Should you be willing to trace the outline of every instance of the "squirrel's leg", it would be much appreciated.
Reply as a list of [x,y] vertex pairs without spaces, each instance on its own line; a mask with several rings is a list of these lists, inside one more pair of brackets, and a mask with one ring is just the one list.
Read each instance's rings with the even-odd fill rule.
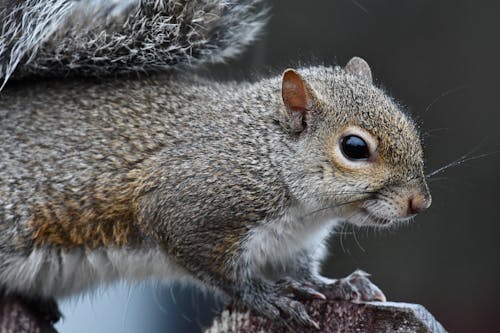
[[293,284],[302,286],[302,288],[310,288],[317,289],[329,299],[338,299],[354,301],[386,301],[386,297],[378,287],[369,280],[369,274],[361,270],[357,270],[345,278],[337,279],[332,279],[324,277],[318,272],[318,265],[314,264],[317,262],[308,252],[304,252],[297,256],[295,271],[295,279],[285,278],[285,280],[293,281]]
[[317,323],[310,318],[303,304],[298,301],[293,293],[283,285],[274,282],[264,277],[246,263],[241,254],[244,250],[241,245],[245,235],[236,229],[220,229],[217,233],[211,232],[212,239],[208,242],[200,241],[205,236],[204,229],[200,228],[194,232],[181,232],[174,234],[177,229],[172,229],[169,235],[174,235],[169,242],[163,242],[166,253],[178,264],[190,272],[198,279],[205,284],[216,287],[225,293],[238,303],[243,304],[263,315],[286,326],[291,321],[303,326],[318,327]]

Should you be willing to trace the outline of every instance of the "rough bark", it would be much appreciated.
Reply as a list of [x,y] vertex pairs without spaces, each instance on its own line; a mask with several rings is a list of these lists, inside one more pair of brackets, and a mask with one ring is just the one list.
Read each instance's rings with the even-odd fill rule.
[[204,333],[252,333],[257,332],[261,333],[294,332],[312,332],[317,333],[321,332],[330,333],[336,332],[349,333],[386,333],[390,332],[407,333],[447,333],[443,327],[423,306],[414,304],[386,302],[382,303],[378,302],[358,304],[335,301],[315,301],[307,304],[308,312],[320,324],[320,330],[297,327],[290,324],[286,327],[280,326],[276,323],[245,309],[232,306],[223,311],[214,321],[211,327],[207,329]]
[[[311,315],[320,325],[320,330],[297,327],[291,323],[286,328],[280,325],[244,308],[230,306],[219,315],[205,333],[259,333],[300,332],[331,333],[335,332],[350,333],[386,333],[390,332],[407,333],[447,333],[443,327],[423,306],[414,304],[386,302],[382,303],[378,302],[358,304],[348,302],[332,301],[314,301],[307,304],[308,310]],[[60,317],[55,302],[34,303],[18,297],[7,296],[0,299],[0,333],[58,333],[53,326]]]

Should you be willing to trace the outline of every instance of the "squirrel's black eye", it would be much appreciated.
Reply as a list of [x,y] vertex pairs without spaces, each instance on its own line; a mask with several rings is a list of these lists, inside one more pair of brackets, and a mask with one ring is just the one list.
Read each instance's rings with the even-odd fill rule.
[[352,160],[367,160],[370,156],[370,152],[367,144],[361,137],[354,135],[348,135],[343,138],[341,142],[341,149],[343,154],[348,158]]

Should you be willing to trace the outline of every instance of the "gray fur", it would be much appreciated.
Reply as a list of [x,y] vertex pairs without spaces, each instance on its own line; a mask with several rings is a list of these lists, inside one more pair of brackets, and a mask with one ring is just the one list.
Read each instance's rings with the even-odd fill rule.
[[[250,83],[219,83],[190,75],[164,74],[165,70],[222,61],[233,56],[255,38],[262,25],[264,13],[258,0],[122,0],[0,0],[0,76],[4,85],[9,78],[53,77],[58,80],[10,81],[0,96],[0,290],[36,299],[67,296],[118,279],[170,278],[197,282],[230,295],[275,320],[283,320],[283,315],[304,325],[315,326],[300,303],[287,296],[290,292],[307,297],[319,297],[310,285],[345,299],[357,293],[360,300],[384,300],[383,293],[360,272],[338,281],[322,278],[318,266],[325,253],[325,238],[342,220],[362,225],[387,225],[410,218],[408,208],[417,196],[422,209],[431,203],[423,172],[422,148],[416,126],[384,92],[373,86],[369,65],[361,58],[353,58],[345,68],[307,67],[291,77],[300,91],[288,96],[290,102],[307,95],[307,101],[289,109],[283,104],[281,87],[287,79],[277,76]],[[354,133],[365,138],[374,149],[369,161],[352,161],[340,149],[343,138]],[[101,77],[97,83],[81,77]],[[155,75],[139,75],[114,76],[144,72]]]
[[5,85],[10,76],[19,77],[30,75],[62,77],[70,75],[103,76],[143,72],[164,71],[178,65],[195,66],[206,63],[221,62],[240,53],[243,48],[255,39],[263,25],[265,12],[260,6],[260,0],[202,0],[190,1],[168,0],[126,0],[122,1],[108,0],[31,0],[15,1],[5,0],[0,2],[0,19],[2,23],[0,37],[0,77]]
[[[126,246],[123,250],[145,249],[162,250],[167,258],[193,278],[239,299],[272,318],[279,319],[280,309],[302,324],[312,324],[301,307],[280,294],[284,290],[267,278],[279,274],[293,274],[298,281],[322,285],[317,263],[324,254],[322,245],[332,227],[342,219],[363,225],[370,222],[363,208],[392,214],[391,221],[399,220],[393,213],[402,194],[411,190],[428,194],[423,175],[422,151],[417,130],[411,121],[390,98],[370,83],[339,68],[314,67],[298,70],[316,93],[317,103],[307,116],[307,129],[302,133],[290,133],[287,114],[281,98],[281,80],[279,76],[252,83],[216,83],[201,78],[159,75],[141,79],[111,80],[99,83],[84,81],[51,82],[24,87],[13,85],[7,87],[0,99],[0,284],[7,290],[49,297],[79,291],[72,275],[49,288],[34,289],[30,284],[19,286],[7,279],[17,270],[25,272],[30,256],[37,251],[63,256],[66,250],[58,247],[34,248],[31,241],[35,236],[31,225],[32,207],[49,203],[56,211],[68,209],[60,197],[71,198],[82,210],[107,199],[97,195],[103,190],[130,183],[140,184],[129,199],[138,210],[133,222],[141,232],[137,241]],[[387,173],[353,174],[336,167],[327,153],[337,144],[328,141],[348,125],[360,126],[380,140],[378,150]],[[44,286],[65,267],[46,264],[32,268],[33,284]],[[85,276],[93,282],[82,284],[88,286],[99,282],[99,273]],[[37,261],[54,262],[54,257],[36,256]],[[386,223],[389,218],[372,219],[371,223]],[[347,203],[354,199],[363,202],[362,206]]]

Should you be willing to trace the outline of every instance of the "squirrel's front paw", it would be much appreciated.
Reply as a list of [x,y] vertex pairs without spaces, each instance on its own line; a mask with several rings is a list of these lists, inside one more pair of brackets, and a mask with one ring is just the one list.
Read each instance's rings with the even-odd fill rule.
[[308,287],[299,288],[299,285],[288,281],[282,281],[273,285],[266,283],[259,283],[251,289],[246,291],[242,296],[242,300],[248,305],[256,311],[272,320],[281,324],[287,326],[289,321],[293,321],[301,326],[319,328],[318,324],[309,316],[304,305],[300,302],[294,299],[295,297],[302,298],[322,298],[323,295]]
[[364,301],[378,301],[385,302],[386,298],[382,291],[368,279],[369,274],[361,270],[357,270],[345,278],[339,279],[330,284],[323,285],[321,290],[328,299],[339,299],[357,302]]

